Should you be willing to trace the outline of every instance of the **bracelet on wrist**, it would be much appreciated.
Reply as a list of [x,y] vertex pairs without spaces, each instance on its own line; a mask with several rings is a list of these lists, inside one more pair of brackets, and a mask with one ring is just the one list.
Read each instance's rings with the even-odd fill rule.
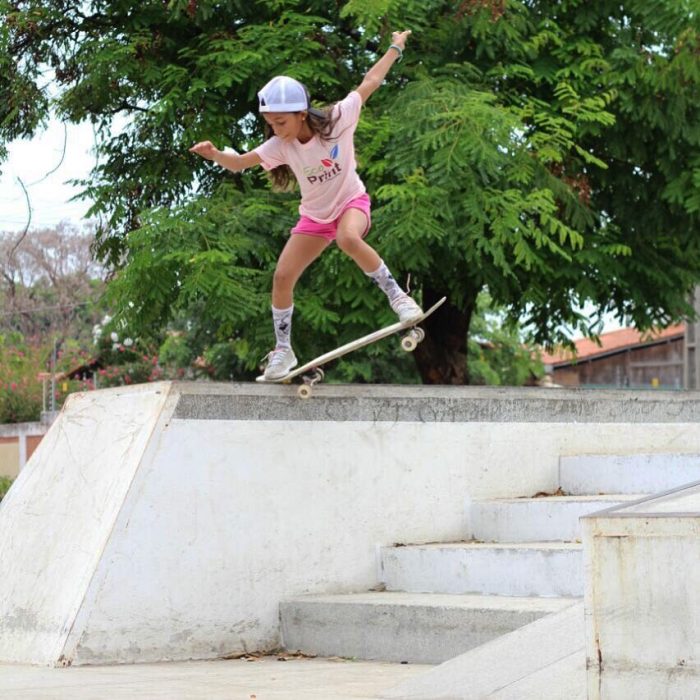
[[398,62],[402,61],[403,53],[403,49],[399,46],[395,44],[392,43],[389,48],[390,49],[395,49],[398,53]]

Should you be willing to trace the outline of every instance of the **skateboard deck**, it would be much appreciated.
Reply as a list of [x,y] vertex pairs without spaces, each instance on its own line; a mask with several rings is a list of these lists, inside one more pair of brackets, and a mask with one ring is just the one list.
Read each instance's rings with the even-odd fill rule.
[[446,301],[446,296],[442,298],[418,317],[406,322],[398,322],[368,334],[315,358],[307,363],[295,368],[286,375],[276,379],[265,379],[263,375],[256,378],[256,382],[267,383],[287,383],[298,376],[306,374],[312,375],[299,387],[298,393],[301,398],[308,398],[311,394],[311,387],[323,379],[322,365],[391,335],[405,330],[409,332],[401,339],[401,346],[406,351],[413,351],[425,335],[424,330],[416,326],[427,318]]

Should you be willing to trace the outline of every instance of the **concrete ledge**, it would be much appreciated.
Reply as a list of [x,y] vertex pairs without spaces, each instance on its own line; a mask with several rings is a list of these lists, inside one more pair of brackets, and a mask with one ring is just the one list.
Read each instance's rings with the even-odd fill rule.
[[241,384],[189,383],[175,383],[175,389],[181,394],[174,417],[179,419],[204,420],[364,421],[381,422],[497,422],[550,423],[647,423],[700,422],[700,392],[655,392],[568,390],[521,388],[452,387],[444,386],[322,385],[314,389],[314,397],[307,401],[298,400],[295,386]]
[[385,592],[319,596],[303,596],[283,601],[280,606],[283,644],[290,651],[300,651],[319,655],[414,663],[439,663],[569,605],[572,601],[551,599],[394,593]]

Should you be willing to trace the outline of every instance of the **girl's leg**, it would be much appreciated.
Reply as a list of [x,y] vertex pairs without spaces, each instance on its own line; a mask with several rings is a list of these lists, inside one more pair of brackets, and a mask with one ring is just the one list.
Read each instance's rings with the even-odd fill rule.
[[422,311],[418,305],[403,290],[397,283],[386,265],[373,248],[362,239],[367,227],[367,217],[361,210],[352,208],[346,210],[341,217],[337,227],[336,242],[339,248],[351,257],[358,265],[384,292],[388,298],[393,310],[398,314],[401,321],[406,321],[421,315]]
[[350,256],[365,273],[369,274],[377,270],[381,264],[381,258],[371,246],[364,241],[363,236],[367,229],[367,217],[361,209],[350,208],[343,213],[338,223],[336,235],[336,244],[343,252]]
[[272,300],[272,305],[277,308],[287,308],[293,304],[293,290],[296,283],[304,271],[323,251],[329,245],[329,241],[322,237],[302,234],[292,234],[279,257],[273,279]]
[[268,356],[268,362],[264,374],[267,379],[275,379],[283,377],[298,363],[291,347],[291,332],[293,307],[293,291],[296,283],[304,271],[321,253],[330,244],[324,237],[299,234],[292,234],[279,257],[273,279],[272,300],[272,311],[276,340],[276,347]]

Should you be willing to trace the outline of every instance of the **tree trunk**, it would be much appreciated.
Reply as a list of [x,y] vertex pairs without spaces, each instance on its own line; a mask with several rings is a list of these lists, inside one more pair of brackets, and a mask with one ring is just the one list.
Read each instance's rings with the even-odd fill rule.
[[[464,309],[451,304],[449,299],[433,314],[421,324],[426,332],[426,337],[418,346],[414,353],[416,364],[424,384],[441,384],[462,385],[468,383],[467,351],[467,336],[474,305],[474,300]],[[446,294],[433,289],[424,289],[423,294],[424,308],[429,308]]]

